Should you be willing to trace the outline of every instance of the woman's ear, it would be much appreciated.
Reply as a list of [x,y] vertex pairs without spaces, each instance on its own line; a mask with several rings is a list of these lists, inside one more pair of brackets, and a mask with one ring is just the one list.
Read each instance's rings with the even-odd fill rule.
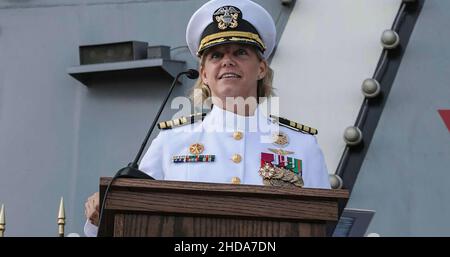
[[268,64],[266,60],[261,60],[259,66],[259,71],[258,78],[259,80],[264,78],[266,76],[268,68]]
[[203,83],[207,85],[208,85],[208,82],[206,72],[203,65],[201,65],[200,68],[200,75]]

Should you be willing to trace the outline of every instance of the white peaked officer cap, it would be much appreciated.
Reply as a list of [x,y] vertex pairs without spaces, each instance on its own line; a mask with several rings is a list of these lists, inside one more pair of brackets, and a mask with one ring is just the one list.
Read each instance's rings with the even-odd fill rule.
[[186,32],[186,40],[191,53],[195,56],[200,57],[203,53],[203,51],[213,46],[228,43],[241,43],[253,45],[260,50],[264,58],[269,57],[274,48],[276,40],[276,30],[274,22],[270,14],[261,6],[249,0],[211,0],[199,8],[192,16],[188,24]]

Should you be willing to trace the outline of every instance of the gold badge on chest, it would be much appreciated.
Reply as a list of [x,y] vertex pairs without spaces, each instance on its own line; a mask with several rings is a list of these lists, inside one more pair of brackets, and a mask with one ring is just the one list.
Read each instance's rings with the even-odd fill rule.
[[287,135],[283,132],[279,131],[281,132],[274,133],[272,136],[273,144],[282,147],[286,147],[289,143],[289,139]]
[[196,143],[191,145],[190,144],[189,150],[191,154],[199,155],[199,154],[203,153],[204,149],[204,146],[202,144]]
[[290,151],[289,151],[281,149],[276,149],[268,148],[268,150],[276,154],[284,156],[291,155],[295,153],[296,152]]

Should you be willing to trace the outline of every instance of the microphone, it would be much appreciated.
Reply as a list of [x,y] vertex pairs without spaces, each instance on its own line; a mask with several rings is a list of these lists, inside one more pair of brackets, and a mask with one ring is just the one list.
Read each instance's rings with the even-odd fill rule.
[[138,163],[157,122],[172,92],[178,80],[182,75],[186,75],[190,79],[197,79],[199,76],[199,71],[192,69],[182,72],[178,73],[173,81],[171,86],[166,97],[162,103],[159,109],[157,114],[154,119],[140,148],[133,162],[129,163],[128,166],[123,168],[118,171],[109,183],[104,193],[103,198],[102,205],[100,209],[99,220],[99,232],[104,230],[106,228],[102,224],[102,219],[107,195],[111,186],[113,182],[116,178],[125,178],[148,179],[153,180],[155,179],[142,171],[138,167]]
[[185,72],[187,77],[190,79],[197,79],[199,76],[199,72],[197,70],[193,69],[189,69],[189,70]]

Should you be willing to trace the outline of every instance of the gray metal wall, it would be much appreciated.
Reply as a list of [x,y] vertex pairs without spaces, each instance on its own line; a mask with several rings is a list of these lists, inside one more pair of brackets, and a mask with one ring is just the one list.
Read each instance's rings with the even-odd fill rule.
[[[55,236],[57,232],[57,214],[60,196],[65,197],[67,220],[66,231],[82,234],[82,227],[84,223],[84,202],[87,196],[98,189],[98,177],[112,175],[132,160],[161,101],[171,82],[168,78],[152,78],[147,81],[131,81],[125,84],[104,83],[88,88],[67,74],[66,68],[79,65],[78,46],[82,45],[134,40],[147,42],[151,45],[185,46],[185,27],[191,15],[206,0],[141,1],[97,0],[85,1],[65,0],[17,1],[0,1],[0,203],[5,204],[7,217],[6,236]],[[286,8],[277,0],[258,0],[278,22],[278,28],[284,25]],[[187,61],[187,68],[197,68],[196,60],[192,58],[185,47],[172,50],[172,59]],[[183,95],[193,82],[187,81],[182,87],[177,89],[174,95]],[[173,112],[166,109],[162,119],[170,117]]]
[[375,69],[383,49],[380,43],[380,36],[384,30],[391,27],[402,0],[301,0],[295,6],[278,46],[271,65],[275,73],[274,80],[275,92],[280,98],[280,115],[318,129],[319,133],[317,137],[318,142],[324,154],[325,161],[329,172],[334,174],[346,145],[342,137],[343,131],[355,121],[364,98],[361,92],[361,83],[367,78],[371,77]]
[[347,207],[355,208],[374,209],[376,213],[368,230],[384,236],[450,236],[450,189],[448,185],[450,180],[450,134],[438,113],[438,109],[450,109],[450,27],[450,16],[448,12],[450,8],[450,0],[428,0],[425,4],[417,23],[376,131]]

